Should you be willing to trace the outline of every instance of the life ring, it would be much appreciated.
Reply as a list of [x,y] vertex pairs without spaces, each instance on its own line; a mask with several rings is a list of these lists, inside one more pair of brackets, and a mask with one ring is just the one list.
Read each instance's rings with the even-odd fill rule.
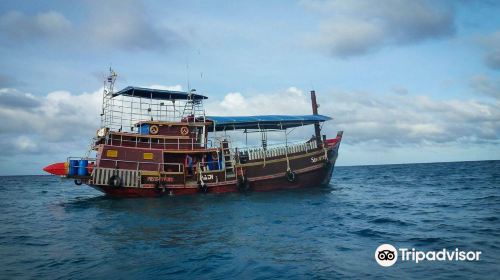
[[149,127],[150,134],[156,135],[157,133],[158,135],[159,129],[157,125],[153,125]]
[[289,183],[294,183],[297,179],[296,173],[290,170],[289,169],[286,173],[286,177],[287,181],[291,182]]
[[184,136],[187,135],[189,132],[189,130],[187,126],[182,126],[180,132],[182,133],[180,134]]
[[122,186],[122,182],[120,177],[118,175],[115,175],[111,176],[108,180],[108,182],[107,182],[109,186],[114,187],[120,187]]
[[82,181],[78,179],[75,179],[74,181],[75,185],[79,185],[77,186],[82,185]]
[[245,176],[240,176],[239,178],[238,176],[238,181],[237,186],[239,191],[244,192],[249,191],[250,189],[250,184],[248,180]]

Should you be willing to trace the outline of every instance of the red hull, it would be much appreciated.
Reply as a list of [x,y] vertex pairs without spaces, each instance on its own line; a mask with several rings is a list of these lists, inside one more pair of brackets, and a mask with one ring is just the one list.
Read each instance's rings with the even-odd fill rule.
[[[279,173],[271,175],[249,178],[249,187],[248,191],[254,191],[261,192],[285,189],[291,189],[311,187],[328,184],[332,175],[333,170],[336,158],[337,147],[334,151],[329,159],[329,163],[322,163],[305,168],[301,170],[296,170],[297,179],[293,182],[288,181],[285,173]],[[181,187],[149,188],[116,187],[101,185],[89,185],[110,196],[117,197],[155,197],[167,195],[187,195],[209,193],[221,193],[242,192],[238,187],[237,180],[231,181],[208,184],[206,191],[202,191],[197,185]]]

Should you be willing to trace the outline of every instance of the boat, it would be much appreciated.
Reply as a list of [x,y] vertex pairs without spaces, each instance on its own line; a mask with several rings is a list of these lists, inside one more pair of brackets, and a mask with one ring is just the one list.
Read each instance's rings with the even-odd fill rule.
[[[166,195],[266,191],[328,185],[331,179],[342,137],[342,130],[333,139],[321,134],[322,124],[332,118],[319,114],[315,91],[311,91],[312,115],[211,116],[206,114],[203,103],[207,97],[192,90],[188,92],[128,86],[115,92],[114,87],[117,75],[112,69],[105,80],[102,100],[101,123],[84,157],[68,157],[65,161],[48,165],[43,169],[48,173],[73,180],[76,185],[88,185],[110,196],[119,197],[153,197]],[[314,126],[313,137],[296,142],[289,140],[289,135],[296,127]],[[267,141],[270,133],[282,134],[281,141]],[[248,134],[257,139],[258,145],[248,145]],[[232,138],[234,132],[242,137]]]

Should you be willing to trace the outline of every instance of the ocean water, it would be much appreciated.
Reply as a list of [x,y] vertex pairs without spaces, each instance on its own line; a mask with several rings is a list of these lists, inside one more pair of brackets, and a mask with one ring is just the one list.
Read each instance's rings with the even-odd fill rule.
[[[114,199],[106,197],[92,188],[81,186],[50,176],[0,177],[0,279],[11,279],[261,279],[404,278],[438,278],[442,279],[471,278],[498,279],[500,272],[500,161],[346,167],[336,167],[331,184],[326,187],[264,193],[203,195],[144,199]],[[375,249],[382,243],[425,251],[447,249],[482,251],[480,261],[398,262],[393,267],[380,267],[374,259]]]

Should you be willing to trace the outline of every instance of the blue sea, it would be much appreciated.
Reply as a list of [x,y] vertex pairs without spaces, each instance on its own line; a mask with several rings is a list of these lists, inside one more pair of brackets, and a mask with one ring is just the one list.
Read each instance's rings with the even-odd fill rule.
[[[115,199],[106,197],[94,189],[50,176],[32,176],[0,177],[0,279],[194,279],[374,279],[428,278],[451,279],[460,278],[499,279],[500,269],[500,161],[447,163],[336,167],[330,186],[264,193],[206,194],[190,196],[132,199]],[[483,252],[478,261],[398,261],[391,267],[380,267],[374,259],[375,249],[385,242],[397,247],[426,251],[446,249]]]

